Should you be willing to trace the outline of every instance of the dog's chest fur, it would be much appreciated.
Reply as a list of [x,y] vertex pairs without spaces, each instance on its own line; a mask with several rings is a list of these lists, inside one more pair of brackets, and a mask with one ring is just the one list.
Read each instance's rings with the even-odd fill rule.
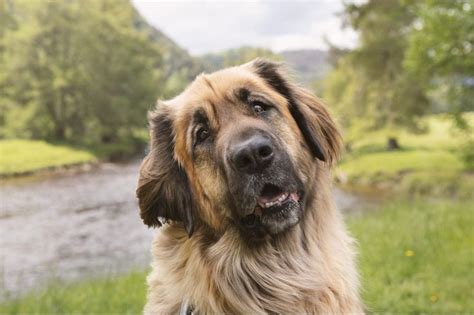
[[347,234],[338,214],[328,203],[326,211],[309,211],[301,223],[279,239],[252,248],[240,241],[238,232],[231,229],[215,242],[211,243],[198,234],[189,239],[182,228],[174,226],[164,227],[157,235],[152,248],[154,259],[153,270],[148,278],[149,290],[145,314],[176,313],[184,300],[189,301],[200,314],[231,313],[252,314],[271,313],[363,313],[363,308],[357,292],[358,281],[353,262],[352,240]]

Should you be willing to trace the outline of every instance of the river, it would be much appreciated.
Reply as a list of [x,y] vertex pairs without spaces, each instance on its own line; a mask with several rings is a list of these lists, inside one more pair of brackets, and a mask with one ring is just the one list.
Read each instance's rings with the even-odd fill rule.
[[[99,276],[111,276],[134,269],[142,269],[148,267],[150,260],[150,244],[155,230],[145,228],[139,216],[135,191],[139,165],[139,160],[123,164],[102,163],[87,171],[72,170],[58,174],[3,180],[0,186],[0,299],[10,298],[37,288],[41,288],[52,281],[72,281]],[[339,208],[345,211],[355,208],[359,201],[358,197],[336,189],[334,195]]]

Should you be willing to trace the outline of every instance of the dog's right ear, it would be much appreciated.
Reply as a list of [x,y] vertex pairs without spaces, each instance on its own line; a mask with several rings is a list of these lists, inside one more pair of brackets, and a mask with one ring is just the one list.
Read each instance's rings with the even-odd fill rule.
[[173,121],[166,109],[159,108],[149,114],[150,132],[151,139],[150,146],[150,151],[142,163],[139,176],[138,187],[136,193],[139,200],[140,214],[145,224],[149,226],[161,226],[163,221],[182,221],[189,236],[192,235],[194,227],[193,221],[194,205],[192,194],[187,176],[184,170],[174,158],[174,140]]
[[281,70],[280,65],[274,62],[262,59],[257,59],[249,63],[249,64],[259,76],[263,79],[274,89],[287,99],[290,112],[298,126],[312,153],[316,158],[329,164],[329,165],[338,158],[341,146],[341,140],[340,135],[335,123],[322,103],[313,95],[308,91],[289,82]]

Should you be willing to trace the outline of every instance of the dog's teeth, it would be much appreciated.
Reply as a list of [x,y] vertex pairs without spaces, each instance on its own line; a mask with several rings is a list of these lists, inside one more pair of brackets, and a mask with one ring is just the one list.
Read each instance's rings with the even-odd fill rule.
[[283,201],[288,197],[288,193],[286,193],[282,194],[278,199],[278,202],[282,202]]
[[259,205],[263,208],[269,208],[277,204],[279,204],[286,200],[288,198],[289,194],[290,193],[283,193],[276,199],[275,200],[263,203],[259,203]]

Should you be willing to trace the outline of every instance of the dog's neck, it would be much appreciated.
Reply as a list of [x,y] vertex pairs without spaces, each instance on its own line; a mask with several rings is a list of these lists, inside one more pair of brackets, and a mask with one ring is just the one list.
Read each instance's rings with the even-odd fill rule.
[[[353,264],[352,239],[347,235],[338,211],[333,206],[332,198],[323,198],[331,195],[330,186],[321,184],[307,203],[308,207],[300,223],[287,231],[256,246],[241,241],[238,228],[230,228],[217,239],[213,239],[198,230],[190,239],[179,226],[170,226],[163,229],[162,233],[155,243],[156,263],[160,273],[172,281],[180,290],[175,293],[177,304],[173,307],[178,307],[183,299],[189,300],[197,310],[203,313],[255,313],[270,312],[281,313],[326,312],[346,310],[353,310],[358,301],[357,288],[357,276]],[[326,309],[326,304],[311,305],[317,295],[323,299],[336,299],[338,303],[327,303],[333,307],[340,304],[340,309]],[[210,297],[205,301],[199,297],[204,292]],[[306,302],[309,306],[302,309]]]

